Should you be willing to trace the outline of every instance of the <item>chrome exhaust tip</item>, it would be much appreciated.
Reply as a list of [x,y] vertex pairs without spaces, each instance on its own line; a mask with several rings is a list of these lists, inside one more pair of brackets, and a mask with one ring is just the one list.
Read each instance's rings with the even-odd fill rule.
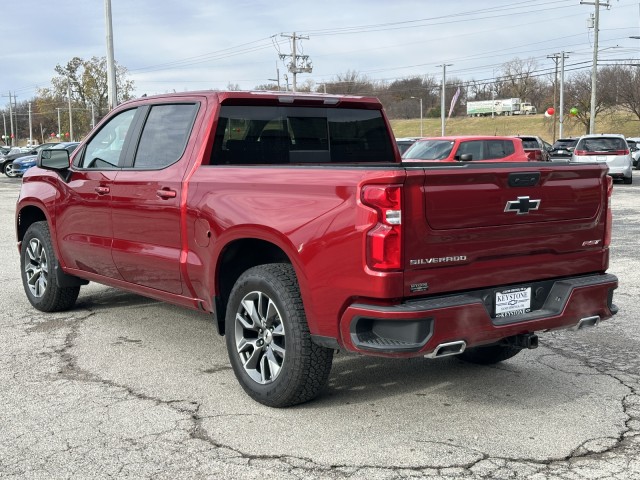
[[594,327],[598,325],[600,321],[600,317],[596,315],[597,316],[586,317],[581,319],[573,328],[573,330],[578,330],[589,327]]
[[439,344],[430,354],[425,355],[425,358],[439,358],[447,356],[456,355],[464,352],[466,345],[466,341],[460,340],[456,341]]

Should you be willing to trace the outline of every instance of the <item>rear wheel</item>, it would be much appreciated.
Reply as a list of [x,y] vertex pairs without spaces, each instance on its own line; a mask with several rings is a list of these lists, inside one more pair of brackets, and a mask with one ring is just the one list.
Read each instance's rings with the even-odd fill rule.
[[315,345],[311,339],[295,273],[290,264],[268,264],[251,268],[242,274],[232,289],[227,308],[225,331],[228,354],[235,374],[246,393],[258,402],[271,407],[284,407],[299,404],[315,398],[327,382],[332,364],[333,350]]
[[21,273],[24,290],[30,303],[39,311],[50,312],[67,310],[75,304],[80,290],[80,286],[63,287],[59,285],[56,273],[58,262],[52,246],[49,229],[47,223],[42,221],[33,223],[28,229],[21,244]]
[[491,345],[487,346],[475,347],[467,349],[461,354],[457,356],[462,360],[470,363],[486,365],[495,364],[513,357],[519,353],[523,349],[505,345]]

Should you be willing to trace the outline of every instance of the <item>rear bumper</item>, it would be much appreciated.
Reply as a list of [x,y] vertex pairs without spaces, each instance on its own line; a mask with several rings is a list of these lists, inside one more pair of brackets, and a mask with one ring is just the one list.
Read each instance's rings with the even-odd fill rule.
[[[401,357],[426,356],[436,356],[439,346],[464,342],[465,348],[494,343],[512,336],[543,331],[597,324],[618,312],[612,302],[613,292],[619,283],[616,276],[609,274],[599,274],[518,285],[503,286],[498,288],[478,290],[385,306],[356,303],[347,308],[341,319],[341,345],[348,350],[364,354]],[[532,311],[508,317],[494,318],[492,313],[495,291],[520,287],[532,287]]]

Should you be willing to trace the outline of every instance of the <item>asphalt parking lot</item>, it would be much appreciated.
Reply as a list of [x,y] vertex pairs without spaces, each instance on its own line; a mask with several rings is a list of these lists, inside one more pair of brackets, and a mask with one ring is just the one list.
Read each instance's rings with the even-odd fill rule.
[[540,348],[527,351],[500,365],[488,367],[465,364],[454,358],[398,360],[375,359],[341,354],[335,359],[328,390],[316,401],[289,409],[270,409],[252,401],[236,382],[228,362],[225,347],[208,316],[95,284],[83,287],[75,310],[46,316],[29,306],[22,289],[14,232],[14,209],[21,180],[0,178],[0,249],[1,253],[0,356],[0,478],[263,478],[394,479],[399,478],[468,479],[514,479],[640,478],[640,337],[639,310],[640,260],[637,246],[640,235],[640,178],[637,174],[633,185],[614,184],[614,228],[610,271],[621,279],[615,298],[621,313],[594,329],[540,334]]

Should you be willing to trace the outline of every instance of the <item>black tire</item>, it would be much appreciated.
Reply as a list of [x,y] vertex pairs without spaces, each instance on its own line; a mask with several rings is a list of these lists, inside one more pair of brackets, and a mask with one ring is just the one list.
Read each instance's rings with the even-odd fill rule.
[[306,402],[315,398],[327,383],[333,359],[333,350],[315,345],[311,339],[295,273],[290,264],[267,264],[251,268],[242,274],[232,289],[227,306],[225,329],[226,341],[229,358],[236,377],[246,393],[259,403],[272,407],[286,407]]
[[522,351],[522,349],[506,345],[492,345],[488,346],[484,346],[471,348],[467,349],[457,357],[466,362],[477,364],[486,365],[495,364],[513,357]]
[[58,268],[58,262],[53,249],[49,229],[46,222],[42,221],[33,223],[28,229],[21,244],[21,274],[23,286],[29,302],[37,309],[44,312],[51,312],[68,310],[75,305],[81,286],[61,287],[55,272]]
[[633,180],[632,176],[630,177],[624,177],[623,180],[624,184],[632,184],[632,180]]
[[11,178],[15,178],[17,176],[14,172],[13,174],[13,169],[12,162],[8,162],[4,163],[3,167],[3,172],[7,177]]

